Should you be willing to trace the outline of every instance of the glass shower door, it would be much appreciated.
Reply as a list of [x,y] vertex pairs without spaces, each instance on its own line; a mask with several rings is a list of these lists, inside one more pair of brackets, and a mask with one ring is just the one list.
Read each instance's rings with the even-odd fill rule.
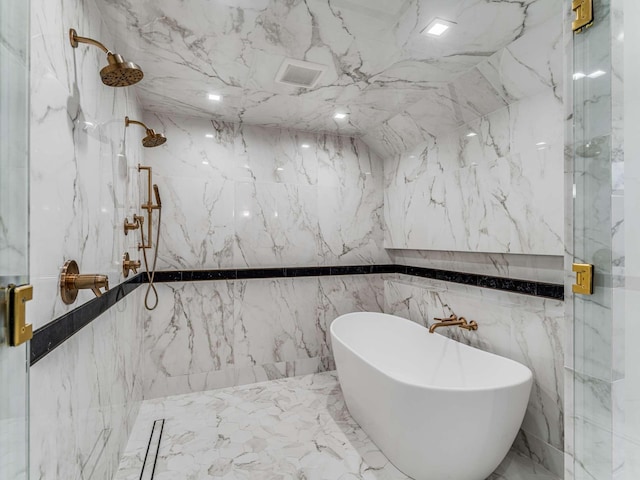
[[28,284],[28,203],[29,187],[28,150],[28,131],[29,1],[0,0],[0,479],[28,479],[28,388],[29,342],[22,342],[28,337],[29,329],[15,324],[11,319],[21,317],[25,302],[30,296],[30,287],[15,288]]
[[573,262],[594,264],[594,294],[590,296],[572,295],[571,300],[573,320],[573,354],[569,357],[570,405],[567,426],[567,452],[573,455],[568,470],[568,479],[633,480],[640,478],[640,350],[640,204],[640,65],[640,3],[636,0],[594,0],[595,20],[593,27],[573,36],[572,69],[568,77],[572,94],[571,130],[568,134],[567,151],[572,161],[574,200],[568,204],[572,209],[573,229]]

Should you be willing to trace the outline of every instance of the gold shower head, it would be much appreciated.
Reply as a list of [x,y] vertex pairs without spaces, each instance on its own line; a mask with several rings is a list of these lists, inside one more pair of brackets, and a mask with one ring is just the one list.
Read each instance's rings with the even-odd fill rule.
[[113,87],[120,87],[129,86],[139,82],[143,77],[143,73],[140,67],[132,62],[125,61],[121,55],[113,53],[107,49],[104,45],[97,41],[89,38],[78,36],[74,29],[70,29],[69,34],[70,42],[73,48],[77,48],[79,43],[84,43],[96,46],[102,50],[107,54],[108,65],[101,69],[100,73],[102,81],[105,85]]
[[127,127],[131,124],[136,124],[141,126],[146,129],[147,136],[143,138],[142,143],[144,147],[154,147],[159,146],[163,144],[167,141],[166,137],[162,133],[157,133],[152,129],[148,128],[144,123],[134,120],[130,120],[127,115],[125,118],[125,127]]
[[166,137],[162,133],[157,133],[152,129],[147,129],[147,136],[143,138],[142,143],[144,147],[154,147],[159,146],[163,144],[167,141]]

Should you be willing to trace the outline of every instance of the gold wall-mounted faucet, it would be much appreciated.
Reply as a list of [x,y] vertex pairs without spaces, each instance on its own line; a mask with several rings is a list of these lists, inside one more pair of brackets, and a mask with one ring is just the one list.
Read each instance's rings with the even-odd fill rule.
[[77,262],[74,260],[69,260],[64,265],[61,272],[59,285],[61,297],[65,304],[71,304],[75,302],[79,290],[84,289],[91,289],[97,298],[102,295],[101,287],[108,291],[109,289],[108,276],[95,274],[80,274]]
[[434,333],[437,328],[442,327],[446,327],[457,326],[466,330],[473,331],[478,330],[478,324],[473,320],[469,322],[463,317],[458,318],[456,314],[451,314],[450,318],[434,318],[434,320],[438,322],[431,325],[429,329],[429,333]]

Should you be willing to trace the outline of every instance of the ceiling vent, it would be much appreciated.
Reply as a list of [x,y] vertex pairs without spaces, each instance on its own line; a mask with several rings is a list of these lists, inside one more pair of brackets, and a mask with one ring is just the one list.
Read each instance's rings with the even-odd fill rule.
[[276,81],[283,84],[305,88],[313,88],[317,83],[323,73],[327,70],[327,66],[319,64],[287,58],[284,61],[276,77]]

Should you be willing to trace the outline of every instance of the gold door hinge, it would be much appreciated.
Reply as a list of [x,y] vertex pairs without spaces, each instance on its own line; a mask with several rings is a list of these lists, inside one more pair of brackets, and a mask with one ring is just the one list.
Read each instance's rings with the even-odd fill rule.
[[10,285],[7,291],[7,317],[9,321],[9,342],[11,346],[18,346],[33,338],[33,330],[32,325],[26,323],[26,302],[32,300],[33,296],[33,287],[29,285],[16,286]]
[[593,0],[573,0],[572,5],[572,10],[576,13],[576,17],[572,24],[572,28],[575,33],[579,33],[592,25],[594,21],[593,6]]
[[573,263],[573,270],[576,274],[576,284],[573,285],[572,288],[573,293],[585,295],[593,295],[593,265],[587,264],[577,264]]

